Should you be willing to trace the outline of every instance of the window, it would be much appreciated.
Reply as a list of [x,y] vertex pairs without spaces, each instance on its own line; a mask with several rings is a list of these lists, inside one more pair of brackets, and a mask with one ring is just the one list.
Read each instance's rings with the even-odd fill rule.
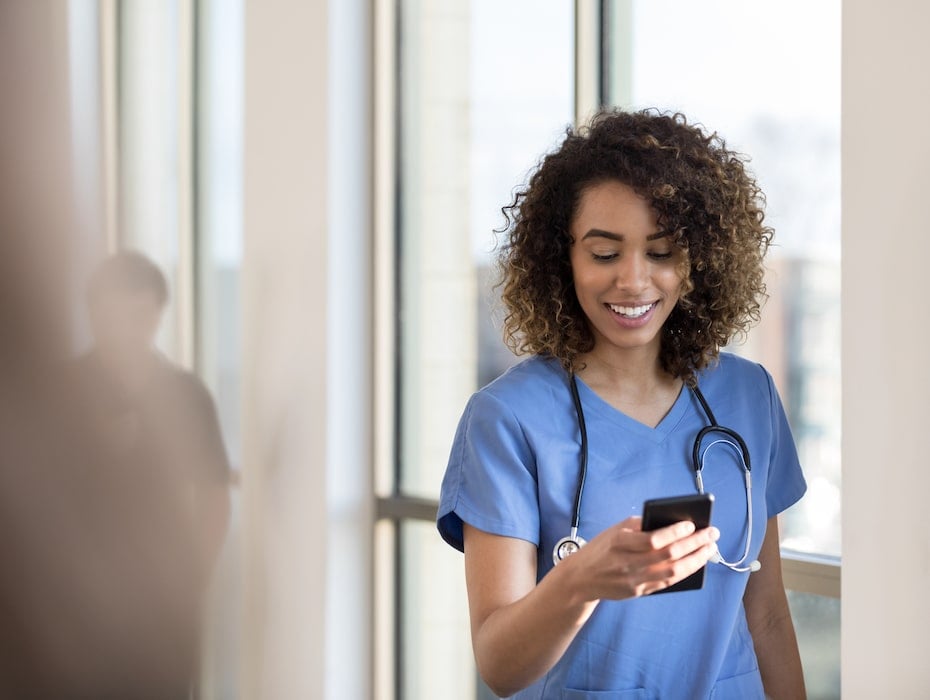
[[[197,6],[195,55],[197,77],[194,118],[196,122],[195,231],[194,244],[196,291],[196,368],[214,396],[233,475],[233,484],[237,487],[242,463],[242,432],[240,422],[240,393],[242,364],[240,282],[243,230],[242,211],[244,2],[240,0],[199,0]],[[206,625],[200,700],[232,700],[242,695],[239,688],[244,616],[240,603],[243,596],[242,542],[243,538],[241,494],[239,488],[231,488],[231,523],[215,570]]]
[[[605,102],[634,108],[657,107],[679,111],[719,132],[731,148],[750,155],[750,165],[767,197],[767,220],[775,230],[774,246],[769,251],[767,283],[770,297],[762,312],[762,322],[750,333],[746,343],[730,349],[763,363],[773,375],[788,413],[809,487],[806,497],[780,518],[786,584],[799,638],[808,690],[812,697],[839,697],[840,413],[840,3],[836,0],[814,6],[797,2],[743,3],[733,0],[696,4],[636,0],[607,4]],[[765,26],[764,32],[746,30]]]
[[[395,627],[396,657],[376,686],[390,685],[397,698],[472,697],[486,694],[475,674],[470,648],[462,558],[438,539],[433,522],[434,507],[456,424],[469,395],[513,361],[489,312],[489,280],[494,231],[505,223],[500,212],[539,155],[554,146],[574,117],[573,6],[560,0],[510,2],[437,0],[405,0],[396,4],[396,14],[383,20],[396,27],[397,85],[388,99],[396,100],[396,198],[385,196],[394,216],[382,214],[383,229],[396,220],[397,228],[381,235],[397,236],[394,271],[398,318],[396,356],[397,423],[392,429],[395,451],[385,456],[380,484],[384,522],[393,524],[394,563],[396,616],[385,623]],[[390,59],[390,48],[379,59]]]
[[[772,372],[788,412],[810,489],[804,500],[787,514],[782,525],[784,547],[813,554],[839,556],[840,418],[835,409],[840,403],[839,261],[840,257],[840,99],[839,2],[820,3],[815,7],[798,3],[744,3],[728,0],[686,6],[666,1],[610,4],[615,12],[607,17],[609,54],[607,102],[632,108],[657,107],[679,111],[717,131],[729,146],[752,157],[749,164],[767,196],[767,221],[777,232],[768,258],[770,299],[763,309],[762,323],[752,331],[745,345],[731,348],[761,362]],[[765,33],[744,30],[756,26],[768,27]],[[671,13],[678,18],[673,24],[666,20]]]
[[190,169],[191,163],[190,122],[181,116],[190,113],[190,93],[184,89],[192,75],[188,29],[191,25],[189,6],[176,2],[161,3],[125,2],[111,16],[116,25],[118,164],[118,235],[119,245],[142,251],[160,267],[168,279],[171,297],[159,335],[159,347],[172,359],[188,366],[192,364],[192,284],[191,257],[184,249],[189,245],[191,233]]
[[[104,74],[116,84],[109,86],[114,95],[117,220],[114,244],[140,250],[160,266],[168,278],[171,296],[158,339],[160,349],[172,359],[196,371],[214,397],[235,486],[241,459],[240,400],[240,332],[239,274],[242,254],[242,174],[243,4],[241,0],[205,0],[156,3],[127,0],[117,5],[104,4],[102,12]],[[237,698],[242,587],[239,492],[233,487],[230,526],[214,572],[205,628],[200,698]]]
[[[461,688],[460,697],[482,697],[488,692],[475,680],[468,643],[466,604],[461,559],[438,540],[431,520],[453,432],[467,397],[513,361],[495,326],[495,298],[487,287],[492,231],[505,223],[499,212],[540,155],[558,142],[565,125],[601,104],[677,109],[719,131],[731,146],[752,156],[751,166],[768,196],[768,221],[776,228],[776,247],[770,252],[769,302],[746,344],[731,349],[762,361],[774,375],[789,412],[810,487],[806,500],[782,519],[785,568],[811,696],[835,697],[839,682],[839,390],[839,1],[812,6],[797,2],[752,4],[721,0],[693,7],[671,2],[545,3],[444,2],[440,0],[401,0],[376,18],[379,106],[376,121],[378,164],[379,320],[397,314],[397,327],[378,320],[384,357],[380,369],[377,560],[387,588],[379,587],[379,684],[384,697],[424,698]],[[385,651],[396,643],[395,659]]]

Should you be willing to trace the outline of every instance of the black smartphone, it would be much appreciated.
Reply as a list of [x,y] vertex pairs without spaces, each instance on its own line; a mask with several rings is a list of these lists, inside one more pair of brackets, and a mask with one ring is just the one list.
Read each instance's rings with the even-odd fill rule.
[[[643,505],[642,526],[643,531],[654,530],[687,520],[694,522],[696,529],[703,529],[710,525],[714,498],[712,494],[693,494],[691,495],[646,500]],[[660,593],[699,589],[703,587],[705,566],[670,587],[655,592]]]

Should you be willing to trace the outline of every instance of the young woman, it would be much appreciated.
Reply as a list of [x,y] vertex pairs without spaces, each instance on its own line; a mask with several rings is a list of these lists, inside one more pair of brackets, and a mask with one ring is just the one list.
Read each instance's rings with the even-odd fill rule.
[[[799,500],[806,488],[785,414],[770,375],[761,366],[719,351],[757,320],[764,291],[763,258],[773,233],[763,222],[763,196],[738,155],[680,115],[613,111],[597,115],[588,128],[569,133],[557,151],[546,156],[508,210],[511,224],[500,257],[507,340],[516,352],[531,356],[471,397],[460,423],[442,488],[438,525],[443,538],[464,553],[474,651],[481,676],[498,695],[525,698],[800,698],[805,694],[798,651],[781,577],[777,514]],[[714,494],[713,526],[697,530],[688,520],[650,532],[641,530],[643,500],[699,492]],[[703,588],[653,596],[705,566]]]

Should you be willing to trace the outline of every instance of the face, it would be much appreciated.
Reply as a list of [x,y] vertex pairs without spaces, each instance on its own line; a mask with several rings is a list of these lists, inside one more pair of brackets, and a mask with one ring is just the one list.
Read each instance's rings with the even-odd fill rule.
[[90,311],[94,336],[98,347],[105,350],[125,353],[133,355],[147,352],[153,345],[162,314],[162,305],[154,295],[144,292],[139,293],[127,293],[120,296],[111,295],[97,299],[92,305]]
[[678,302],[682,281],[677,268],[683,253],[659,229],[656,214],[647,201],[628,186],[615,180],[592,186],[583,192],[570,230],[573,240],[570,256],[576,294],[594,335],[596,352],[647,352],[658,358],[662,327]]

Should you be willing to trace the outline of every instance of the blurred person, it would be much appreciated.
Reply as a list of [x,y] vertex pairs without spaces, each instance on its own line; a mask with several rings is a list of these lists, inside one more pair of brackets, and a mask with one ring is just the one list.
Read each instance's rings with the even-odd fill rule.
[[[50,329],[57,328],[38,307],[33,315],[5,299],[0,305],[3,330],[21,330],[22,336],[6,339],[0,377],[0,467],[0,698],[185,700],[191,697],[197,674],[201,623],[208,583],[229,519],[228,465],[213,401],[198,378],[172,364],[155,349],[154,340],[167,300],[167,283],[158,268],[139,253],[121,252],[103,261],[91,279],[86,297],[95,341],[88,353],[66,362]],[[29,264],[18,275],[16,265],[1,264],[9,275],[4,281],[20,304],[39,301],[49,293],[31,282]],[[22,266],[34,258],[24,254],[14,260]]]
[[[78,212],[98,206],[93,201],[77,202],[76,180],[94,175],[75,168],[68,2],[0,2],[0,304],[0,700],[155,700],[187,697],[195,669],[200,610],[205,583],[228,519],[227,467],[211,400],[197,380],[161,359],[145,337],[158,323],[165,301],[162,284],[120,286],[129,275],[106,272],[125,263],[105,262],[93,295],[104,338],[85,358],[74,360],[74,329],[81,296],[73,287],[101,246],[99,233]],[[120,315],[134,330],[120,341],[109,320]],[[134,301],[117,300],[125,290]]]
[[[803,497],[806,487],[787,420],[771,376],[763,367],[720,350],[757,320],[765,292],[763,259],[773,233],[763,222],[763,195],[738,153],[679,114],[615,111],[600,112],[588,126],[570,131],[556,151],[546,155],[507,211],[510,225],[499,253],[507,338],[512,349],[530,356],[472,396],[461,419],[442,486],[437,526],[446,541],[464,553],[473,646],[479,672],[496,694],[530,699],[580,697],[733,698],[802,698],[806,688],[782,579],[777,515]],[[712,526],[700,527],[684,519],[654,530],[643,529],[644,500],[699,493],[715,494]],[[703,586],[684,591],[679,585],[703,570]]]
[[151,635],[150,661],[165,677],[151,681],[167,684],[164,697],[186,698],[195,675],[203,597],[229,522],[229,468],[213,400],[202,382],[194,375],[174,365],[155,348],[155,339],[168,299],[168,287],[163,273],[139,252],[121,251],[106,259],[92,275],[86,298],[95,345],[72,366],[91,433],[113,466],[111,490],[125,508],[115,544],[127,547],[128,557],[139,556],[139,563],[126,562],[136,580],[129,585],[138,584],[139,605],[150,610],[137,620],[141,633]]

